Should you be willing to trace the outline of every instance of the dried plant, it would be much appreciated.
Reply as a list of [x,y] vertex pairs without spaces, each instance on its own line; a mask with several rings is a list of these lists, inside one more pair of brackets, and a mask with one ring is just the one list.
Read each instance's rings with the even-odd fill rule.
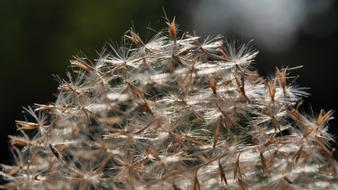
[[258,52],[252,49],[249,43],[240,45],[232,41],[227,41],[221,36],[210,37],[206,39],[187,33],[179,35],[175,19],[166,21],[167,29],[155,35],[150,41],[146,42],[132,29],[126,32],[122,48],[112,48],[112,53],[103,53],[93,64],[83,57],[76,57],[70,62],[74,72],[68,75],[69,80],[60,80],[59,92],[55,104],[38,104],[26,110],[33,117],[34,121],[16,121],[17,129],[22,135],[9,137],[15,164],[2,166],[0,174],[7,182],[0,187],[6,189],[192,189],[337,189],[337,171],[332,149],[328,146],[333,139],[327,130],[328,121],[332,119],[332,111],[322,111],[315,117],[299,112],[300,101],[309,94],[294,84],[294,79],[289,72],[296,68],[281,68],[269,79],[262,78],[254,69],[251,64]]

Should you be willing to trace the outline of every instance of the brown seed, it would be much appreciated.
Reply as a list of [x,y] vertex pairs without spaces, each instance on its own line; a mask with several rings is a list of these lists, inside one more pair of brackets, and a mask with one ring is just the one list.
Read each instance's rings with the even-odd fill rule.
[[295,162],[295,164],[297,164],[302,155],[303,151],[301,150],[303,150],[303,146],[301,146],[294,156],[293,158]]
[[240,152],[237,157],[236,164],[235,162],[234,175],[234,179],[241,179],[243,174],[241,172],[240,164],[239,160],[240,156]]
[[261,151],[260,156],[261,164],[263,172],[263,173],[267,174],[268,170],[266,163],[266,161],[262,152]]
[[166,22],[166,23],[168,27],[168,31],[171,38],[171,39],[175,41],[176,44],[177,32],[177,27],[175,21],[175,16],[172,21],[173,22],[168,22],[170,21]]
[[209,88],[211,88],[213,92],[214,95],[216,95],[216,93],[217,81],[213,78],[209,80],[208,83]]
[[224,48],[225,47],[220,47],[219,49],[223,58],[225,59],[223,60],[227,60],[229,57]]
[[77,67],[86,71],[87,71],[91,72],[96,70],[92,67],[92,66],[85,62],[83,58],[75,57],[74,55],[74,59],[76,60],[71,60],[71,64],[73,67]]
[[200,112],[193,110],[192,109],[192,114],[199,120],[203,122],[205,122],[206,121],[202,114]]
[[320,113],[317,118],[316,122],[317,126],[320,126],[324,124],[325,122],[329,120],[333,113],[332,109],[331,111],[330,109],[329,111],[325,113],[325,112],[322,108],[320,112]]
[[303,131],[303,135],[305,138],[313,132],[314,128],[310,126],[305,126]]
[[60,161],[65,162],[65,161],[62,154],[56,149],[53,145],[49,144],[49,147],[56,158]]
[[267,158],[265,162],[268,167],[272,166],[273,164],[273,162],[277,155],[278,151],[277,149],[276,151],[275,151]]
[[269,82],[268,80],[268,88],[270,96],[272,101],[274,101],[275,96],[276,92],[276,85],[274,80],[270,80]]
[[218,164],[220,172],[221,180],[222,183],[224,180],[225,185],[229,184],[227,183],[227,179],[223,168],[220,162],[220,160],[218,160]]
[[38,104],[34,104],[38,107],[34,109],[35,112],[45,110],[51,110],[57,107],[54,105],[48,104],[50,105]]
[[283,177],[283,178],[288,184],[292,184],[292,181],[286,176]]
[[152,156],[157,160],[158,160],[159,162],[160,158],[158,154],[157,149],[155,146],[151,146],[148,151],[148,153]]
[[221,132],[221,126],[219,125],[218,124],[214,134],[213,143],[213,148],[215,148],[219,139]]
[[143,111],[151,114],[154,115],[154,114],[151,108],[150,107],[150,106],[146,99],[142,97],[142,100],[138,103],[140,107]]
[[299,114],[298,110],[292,107],[290,107],[287,109],[287,113],[294,121],[298,122],[302,122],[306,119],[304,117],[300,112]]
[[136,98],[141,99],[143,97],[143,93],[141,89],[138,88],[129,82],[125,82],[127,83],[129,92],[131,92]]
[[24,147],[31,144],[28,140],[21,138],[13,137],[9,137],[11,138],[10,140],[10,144],[13,146],[17,146]]
[[277,72],[279,79],[279,84],[282,88],[284,92],[285,94],[286,92],[286,74],[287,68],[281,69],[280,71],[277,67]]
[[134,43],[136,45],[144,46],[144,43],[141,38],[140,38],[138,34],[137,34],[131,30],[130,31],[130,36],[126,35],[125,36],[133,42],[131,43]]
[[22,121],[17,120],[15,121],[16,123],[19,127],[17,130],[33,130],[38,128],[41,127],[39,124],[35,123]]

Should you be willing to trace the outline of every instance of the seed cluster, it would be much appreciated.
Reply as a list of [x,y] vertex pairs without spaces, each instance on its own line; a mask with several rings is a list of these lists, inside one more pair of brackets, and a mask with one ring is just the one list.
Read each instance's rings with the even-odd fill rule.
[[0,174],[7,182],[0,187],[6,189],[201,189],[337,189],[337,175],[336,162],[328,143],[334,139],[327,131],[327,125],[332,116],[332,111],[321,111],[317,117],[305,115],[299,111],[300,101],[309,94],[294,84],[294,78],[289,73],[293,68],[276,69],[276,73],[268,79],[264,79],[256,72],[251,64],[258,52],[251,49],[250,44],[239,44],[233,41],[227,41],[221,36],[210,37],[206,39],[186,32],[179,36],[175,19],[166,22],[168,29],[158,33],[146,43],[133,29],[126,32],[122,47],[116,48],[112,47],[112,53],[104,52],[92,63],[85,58],[77,57],[70,61],[74,72],[68,75],[68,80],[60,80],[59,92],[55,104],[36,104],[34,108],[26,109],[35,121],[16,121],[17,129],[22,135],[9,137],[15,163],[11,165],[3,165]]

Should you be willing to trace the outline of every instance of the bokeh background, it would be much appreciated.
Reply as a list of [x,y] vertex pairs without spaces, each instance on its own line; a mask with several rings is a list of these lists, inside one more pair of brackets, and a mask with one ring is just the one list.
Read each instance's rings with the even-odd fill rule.
[[[293,74],[300,76],[297,83],[301,86],[310,87],[309,91],[312,95],[306,99],[303,110],[317,114],[321,108],[337,110],[338,102],[338,2],[333,0],[282,0],[278,1],[266,0],[184,0],[174,0],[170,1],[160,0],[99,0],[95,1],[87,0],[0,0],[0,130],[0,162],[9,162],[10,158],[8,144],[8,135],[17,134],[14,120],[21,120],[25,118],[21,108],[38,103],[46,103],[54,101],[57,85],[54,75],[58,75],[65,79],[66,70],[70,70],[68,61],[74,55],[79,55],[94,59],[108,42],[119,42],[125,31],[133,26],[144,39],[148,39],[157,31],[165,27],[163,10],[164,8],[169,18],[176,16],[176,20],[179,25],[180,31],[193,31],[202,36],[209,34],[215,35],[221,33],[229,38],[244,42],[254,39],[252,45],[260,51],[256,61],[256,66],[261,74],[267,76],[274,71],[275,67],[304,65],[302,69],[294,70]],[[331,122],[330,130],[334,135],[338,136],[337,119]]]

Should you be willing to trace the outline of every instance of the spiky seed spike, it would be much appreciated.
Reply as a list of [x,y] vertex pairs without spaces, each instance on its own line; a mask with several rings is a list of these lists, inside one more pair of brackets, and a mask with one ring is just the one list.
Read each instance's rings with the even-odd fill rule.
[[332,109],[331,111],[330,109],[329,111],[325,113],[325,112],[322,108],[320,112],[320,113],[317,118],[316,122],[317,126],[321,126],[330,119],[333,113]]
[[177,27],[175,21],[175,16],[172,21],[173,22],[168,22],[170,21],[166,22],[166,23],[168,27],[168,31],[171,38],[176,44],[177,32]]

